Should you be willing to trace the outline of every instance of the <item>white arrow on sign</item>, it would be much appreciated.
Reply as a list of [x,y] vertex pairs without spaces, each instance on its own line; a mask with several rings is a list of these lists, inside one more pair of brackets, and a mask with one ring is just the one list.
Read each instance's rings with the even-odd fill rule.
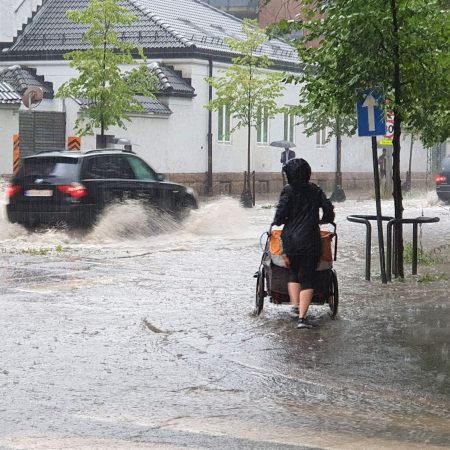
[[378,104],[374,97],[370,94],[368,94],[363,104],[362,103],[362,107],[368,108],[368,130],[371,131],[375,131],[375,109],[378,105]]

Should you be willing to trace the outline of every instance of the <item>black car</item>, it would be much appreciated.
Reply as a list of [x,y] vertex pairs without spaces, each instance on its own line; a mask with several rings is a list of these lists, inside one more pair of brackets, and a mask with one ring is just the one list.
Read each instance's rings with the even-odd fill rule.
[[81,152],[71,151],[54,151],[42,152],[22,159],[20,169],[7,188],[7,216],[10,222],[22,224],[28,227],[33,227],[42,224],[58,224],[63,223],[77,227],[87,227],[92,225],[105,206],[113,202],[122,201],[129,199],[140,200],[147,206],[169,213],[177,217],[182,217],[187,211],[198,207],[196,194],[192,189],[179,184],[164,181],[164,175],[156,172],[143,160],[132,151],[110,149]]
[[450,202],[450,155],[443,159],[442,167],[442,171],[435,176],[436,187],[436,191],[439,198],[440,199],[446,202]]

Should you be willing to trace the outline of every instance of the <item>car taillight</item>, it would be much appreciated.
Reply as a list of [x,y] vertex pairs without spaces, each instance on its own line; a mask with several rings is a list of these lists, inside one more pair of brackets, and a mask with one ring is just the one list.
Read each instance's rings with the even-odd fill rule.
[[75,198],[81,198],[86,196],[87,194],[87,190],[83,185],[79,184],[72,184],[70,185],[58,185],[57,188],[62,193],[70,195],[70,197]]
[[436,184],[440,184],[448,182],[447,181],[447,177],[443,175],[437,175],[436,174],[435,179]]
[[22,191],[22,187],[19,185],[8,185],[6,189],[6,194],[8,198],[10,198]]

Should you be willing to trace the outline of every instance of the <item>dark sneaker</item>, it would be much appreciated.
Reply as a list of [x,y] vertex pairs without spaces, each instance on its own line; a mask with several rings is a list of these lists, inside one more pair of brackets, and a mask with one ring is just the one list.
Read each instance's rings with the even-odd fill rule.
[[293,319],[298,319],[299,315],[299,308],[297,307],[291,307],[290,311],[289,312],[290,317],[295,318]]
[[306,318],[299,318],[297,326],[298,329],[311,329],[312,327],[312,326]]

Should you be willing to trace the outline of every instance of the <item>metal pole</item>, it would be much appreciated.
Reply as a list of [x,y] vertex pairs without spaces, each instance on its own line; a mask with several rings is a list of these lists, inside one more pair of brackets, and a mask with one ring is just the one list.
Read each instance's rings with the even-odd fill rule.
[[412,254],[412,275],[417,275],[417,253],[418,251],[417,244],[418,236],[417,238],[418,230],[418,226],[417,222],[413,222],[413,233]]
[[[362,223],[366,225],[366,237],[365,260],[365,279],[370,282],[371,260],[371,224],[369,220],[370,218],[374,219],[375,216],[351,215],[346,218],[350,221],[357,223]],[[336,241],[335,244],[336,246]]]
[[[208,195],[212,195],[213,191],[212,168],[212,112],[209,108],[208,113],[208,124],[207,147],[208,145],[207,152],[207,188],[206,190]],[[209,58],[209,77],[212,78],[213,74],[213,63],[212,58]],[[213,85],[209,84],[209,103],[212,99],[212,86]]]
[[255,171],[253,171],[252,174],[252,182],[253,198],[253,206],[255,206],[256,200],[255,186],[256,182],[255,177]]
[[365,279],[370,282],[371,262],[371,226],[370,222],[366,219],[366,264],[365,273],[366,271]]
[[379,244],[380,264],[381,275],[382,283],[387,284],[385,265],[384,240],[383,237],[383,229],[381,208],[380,189],[380,184],[378,167],[377,146],[376,136],[371,136],[372,144],[373,165],[374,171],[374,181],[377,219],[378,237]]
[[392,281],[392,230],[393,222],[392,220],[388,222],[387,227],[387,241],[386,248],[387,246],[386,258],[387,280],[388,282]]
[[392,273],[396,279],[398,276],[398,268],[396,263],[395,262],[397,259],[396,252],[397,254],[396,240],[396,236],[395,227],[397,226],[397,222],[393,222],[393,229],[394,231],[392,237],[392,264],[391,269]]

